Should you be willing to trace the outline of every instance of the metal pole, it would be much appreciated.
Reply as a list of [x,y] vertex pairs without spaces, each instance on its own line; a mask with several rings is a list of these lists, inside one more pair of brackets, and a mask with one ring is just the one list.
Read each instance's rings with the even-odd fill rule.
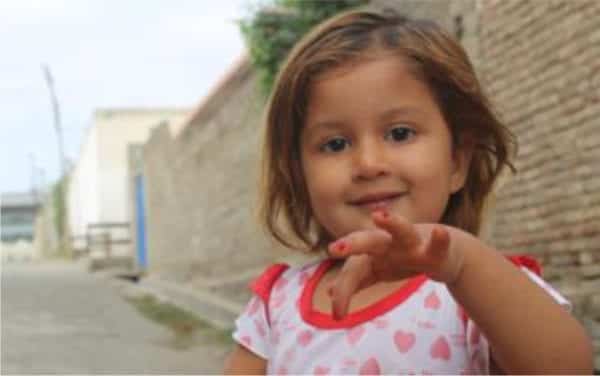
[[59,193],[61,197],[59,202],[60,208],[59,215],[63,218],[56,222],[59,244],[59,251],[62,252],[66,251],[66,240],[69,239],[67,234],[69,233],[67,216],[66,216],[64,203],[66,199],[66,188],[65,184],[66,174],[66,161],[64,151],[63,136],[61,122],[60,109],[54,86],[54,81],[49,68],[46,64],[42,64],[42,68],[49,91],[52,107],[54,119],[54,125],[58,142],[58,149],[60,168],[61,169],[58,184]]

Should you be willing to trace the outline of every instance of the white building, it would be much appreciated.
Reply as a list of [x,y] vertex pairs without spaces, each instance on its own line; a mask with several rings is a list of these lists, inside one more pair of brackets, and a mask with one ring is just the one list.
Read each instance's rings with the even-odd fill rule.
[[130,222],[129,184],[128,179],[128,146],[132,144],[141,144],[145,143],[154,127],[164,122],[168,123],[171,129],[177,129],[190,113],[188,109],[162,109],[101,109],[94,112],[92,125],[88,130],[81,151],[70,178],[67,196],[68,217],[71,236],[74,242],[74,248],[86,247],[85,239],[89,224],[122,223]]

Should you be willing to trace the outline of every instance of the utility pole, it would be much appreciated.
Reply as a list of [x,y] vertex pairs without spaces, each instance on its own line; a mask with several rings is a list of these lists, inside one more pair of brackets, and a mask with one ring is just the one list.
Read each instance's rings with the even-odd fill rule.
[[54,121],[54,125],[58,142],[58,149],[60,168],[60,176],[58,182],[58,198],[54,198],[54,202],[56,213],[55,227],[59,241],[59,245],[58,252],[67,252],[68,245],[67,238],[69,232],[66,214],[66,207],[65,203],[66,197],[66,161],[64,152],[63,137],[61,122],[60,109],[54,86],[54,81],[49,68],[45,63],[42,67],[45,79],[48,87],[52,106]]
[[63,135],[62,131],[60,109],[57,97],[55,92],[54,85],[54,81],[52,75],[48,66],[45,63],[42,67],[44,74],[45,80],[48,86],[53,113],[54,121],[54,125],[57,137],[58,143],[59,162],[61,171],[61,179],[65,177],[66,171],[63,139]]

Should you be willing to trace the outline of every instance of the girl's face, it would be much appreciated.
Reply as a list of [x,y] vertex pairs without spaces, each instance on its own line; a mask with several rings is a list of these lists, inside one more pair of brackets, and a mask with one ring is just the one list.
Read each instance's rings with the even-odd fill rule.
[[453,151],[450,131],[427,86],[413,77],[404,63],[397,57],[390,56],[367,61],[326,72],[314,82],[311,90],[306,121],[301,140],[302,163],[311,205],[316,219],[335,239],[356,230],[374,228],[370,213],[382,207],[415,223],[438,222],[442,216],[450,195],[462,188],[467,174],[468,160],[465,152]]

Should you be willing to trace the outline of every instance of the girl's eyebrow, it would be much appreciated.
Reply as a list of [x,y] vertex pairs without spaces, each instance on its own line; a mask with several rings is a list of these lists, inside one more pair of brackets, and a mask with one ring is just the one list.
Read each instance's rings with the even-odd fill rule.
[[400,116],[406,116],[410,115],[417,116],[422,116],[420,117],[427,116],[425,112],[419,108],[415,106],[401,106],[399,107],[395,107],[382,112],[380,118],[382,121],[393,120],[393,118]]
[[[426,116],[426,112],[415,106],[402,106],[398,107],[394,107],[383,111],[379,117],[381,122],[392,121],[397,117],[402,116],[417,116],[422,117]],[[342,121],[328,120],[324,120],[311,123],[305,128],[306,135],[309,136],[313,133],[320,131],[325,131],[329,130],[336,131],[344,128],[344,124]]]
[[332,121],[326,120],[324,121],[320,121],[313,123],[309,124],[305,129],[306,130],[306,134],[309,135],[318,131],[334,130],[338,130],[344,127],[343,123],[339,121]]

